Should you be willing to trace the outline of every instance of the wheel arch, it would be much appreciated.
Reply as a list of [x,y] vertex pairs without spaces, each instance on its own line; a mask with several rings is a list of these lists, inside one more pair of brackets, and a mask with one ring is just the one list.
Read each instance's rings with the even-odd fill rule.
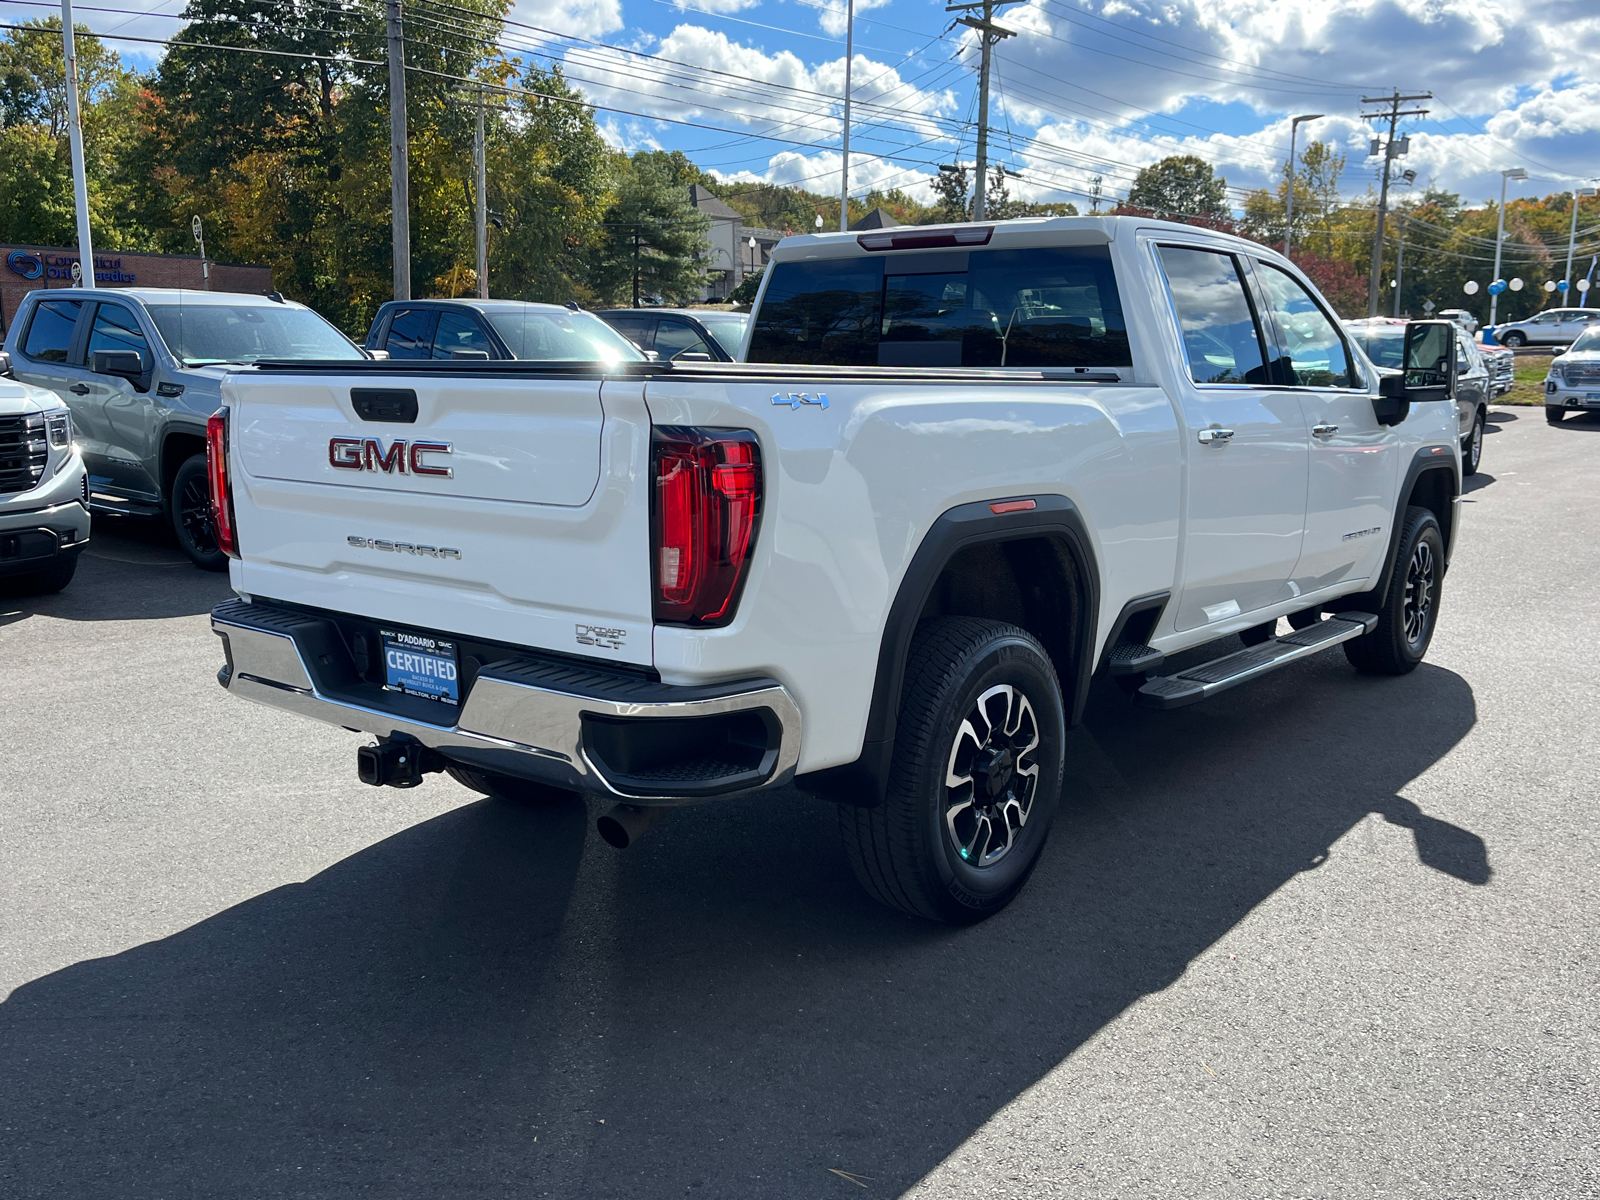
[[168,428],[163,437],[159,458],[161,503],[170,506],[170,495],[174,479],[181,465],[195,454],[206,454],[206,441],[204,432],[181,426]]
[[1076,504],[1063,495],[1033,495],[1033,509],[997,514],[992,509],[1001,499],[961,505],[944,512],[930,527],[904,574],[885,622],[861,753],[855,762],[798,777],[795,783],[805,791],[839,802],[871,807],[881,803],[892,757],[906,664],[914,630],[926,618],[945,615],[986,617],[1018,625],[1041,640],[1061,679],[1069,727],[1080,721],[1092,674],[1100,598],[1099,568],[1089,531]]
[[1461,491],[1461,469],[1458,459],[1449,451],[1454,448],[1447,445],[1420,447],[1410,463],[1400,489],[1384,565],[1376,587],[1362,596],[1380,604],[1387,593],[1394,567],[1394,562],[1407,508],[1415,505],[1428,508],[1439,522],[1445,547],[1445,566],[1447,571],[1454,544]]

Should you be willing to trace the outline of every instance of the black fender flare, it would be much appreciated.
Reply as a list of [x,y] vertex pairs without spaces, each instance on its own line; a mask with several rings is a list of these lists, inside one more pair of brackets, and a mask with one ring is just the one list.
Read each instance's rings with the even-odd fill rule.
[[1351,598],[1355,603],[1346,606],[1364,610],[1364,602],[1380,605],[1390,585],[1400,534],[1404,525],[1405,513],[1418,482],[1426,472],[1449,472],[1449,497],[1452,510],[1447,519],[1441,521],[1445,540],[1445,565],[1448,569],[1459,524],[1457,520],[1462,481],[1459,462],[1454,451],[1456,447],[1448,444],[1421,447],[1415,452],[1398,493],[1388,546],[1382,570],[1375,588]]
[[991,506],[1003,503],[1002,499],[962,504],[946,511],[932,523],[904,573],[885,622],[861,754],[854,762],[799,776],[795,784],[805,791],[840,803],[872,808],[882,802],[892,761],[898,713],[906,663],[915,627],[943,570],[959,552],[975,546],[1044,537],[1061,538],[1085,587],[1077,628],[1074,632],[1075,677],[1064,688],[1069,728],[1080,723],[1095,665],[1094,644],[1098,626],[1100,599],[1100,571],[1089,530],[1078,507],[1064,495],[1035,495],[1023,498],[1035,502],[1031,510],[996,514]]

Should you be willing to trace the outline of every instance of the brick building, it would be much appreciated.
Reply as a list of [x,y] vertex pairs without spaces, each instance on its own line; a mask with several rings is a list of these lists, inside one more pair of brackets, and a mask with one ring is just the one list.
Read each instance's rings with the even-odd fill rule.
[[[0,338],[5,335],[25,293],[41,288],[72,288],[72,266],[80,260],[76,250],[27,246],[0,245]],[[200,257],[141,253],[95,253],[95,285],[102,287],[133,286],[203,289],[206,285]],[[273,291],[272,272],[269,266],[224,264],[210,262],[210,285],[212,290],[265,294]]]

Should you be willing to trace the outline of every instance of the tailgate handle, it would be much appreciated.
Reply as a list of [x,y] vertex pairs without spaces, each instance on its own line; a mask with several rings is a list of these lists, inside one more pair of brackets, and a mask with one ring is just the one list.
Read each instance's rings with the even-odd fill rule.
[[350,394],[353,407],[357,415],[364,421],[388,423],[414,423],[418,415],[418,403],[415,391],[411,389],[352,388]]

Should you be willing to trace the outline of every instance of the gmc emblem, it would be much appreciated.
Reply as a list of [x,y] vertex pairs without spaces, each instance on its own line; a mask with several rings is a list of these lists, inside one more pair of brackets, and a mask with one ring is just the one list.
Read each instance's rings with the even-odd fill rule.
[[395,440],[385,452],[380,438],[330,438],[328,449],[328,460],[331,466],[339,469],[375,471],[423,476],[453,478],[453,468],[430,465],[423,461],[423,455],[452,454],[450,443],[421,441],[408,443],[402,439]]

